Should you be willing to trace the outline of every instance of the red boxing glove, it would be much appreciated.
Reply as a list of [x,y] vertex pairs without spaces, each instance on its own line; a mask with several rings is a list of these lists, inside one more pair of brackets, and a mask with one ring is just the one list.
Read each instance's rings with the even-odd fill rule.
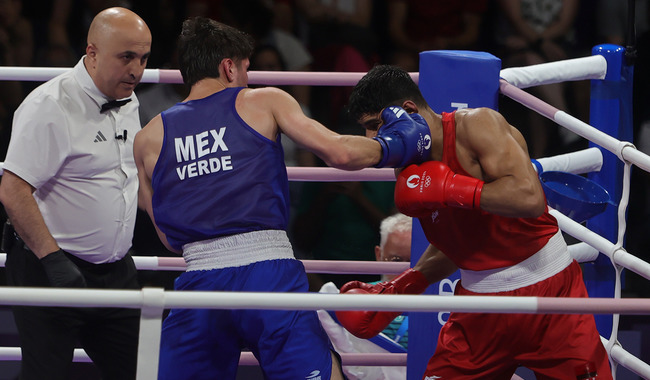
[[[391,281],[378,283],[373,285],[358,281],[347,282],[341,289],[341,294],[421,294],[429,286],[429,282],[421,272],[410,268]],[[385,329],[395,318],[401,314],[400,312],[364,311],[336,311],[336,315],[339,323],[355,336],[363,339],[367,339],[375,336]]]
[[401,172],[397,179],[395,189],[395,203],[400,212],[413,217],[426,217],[435,209],[448,206],[470,209],[480,209],[480,198],[484,181],[472,177],[456,174],[446,165],[439,161],[429,161],[418,165],[410,165]]

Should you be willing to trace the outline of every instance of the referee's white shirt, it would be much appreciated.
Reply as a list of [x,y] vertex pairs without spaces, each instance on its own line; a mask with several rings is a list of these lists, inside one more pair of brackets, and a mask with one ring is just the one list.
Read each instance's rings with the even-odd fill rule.
[[[89,262],[102,263],[117,261],[123,257],[131,246],[136,216],[138,183],[132,148],[134,136],[140,129],[137,97],[132,94],[130,103],[100,114],[101,105],[108,101],[95,85],[84,66],[82,57],[73,69],[43,84],[30,93],[15,112],[10,143],[3,168],[12,172],[36,188],[34,197],[50,231],[61,248]],[[126,140],[115,138],[123,135],[126,129]]]

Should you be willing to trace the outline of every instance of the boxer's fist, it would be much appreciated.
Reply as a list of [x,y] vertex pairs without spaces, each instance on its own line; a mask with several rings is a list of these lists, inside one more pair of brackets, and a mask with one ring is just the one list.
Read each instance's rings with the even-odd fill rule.
[[52,286],[57,287],[68,287],[83,288],[87,287],[85,279],[79,269],[65,254],[63,250],[59,249],[58,251],[49,254],[40,259],[40,261]]
[[383,124],[379,129],[377,136],[372,138],[381,143],[382,151],[382,157],[379,163],[374,166],[378,168],[387,167],[403,167],[415,163],[419,163],[427,160],[430,156],[431,142],[430,129],[423,117],[416,113],[410,115],[400,107],[392,106],[384,109],[381,114]]
[[472,209],[480,209],[480,198],[484,182],[478,179],[454,173],[447,165],[438,161],[429,161],[419,165],[411,165],[404,169],[398,176],[395,188],[395,203],[400,212],[413,217],[424,217],[430,214],[435,209],[448,206]]
[[[341,294],[421,294],[428,287],[429,283],[422,273],[409,268],[393,280],[372,285],[357,281],[353,281],[345,284],[341,289]],[[336,311],[336,315],[341,325],[345,327],[348,331],[357,337],[367,339],[375,336],[385,329],[395,318],[401,314],[400,312],[362,311]]]

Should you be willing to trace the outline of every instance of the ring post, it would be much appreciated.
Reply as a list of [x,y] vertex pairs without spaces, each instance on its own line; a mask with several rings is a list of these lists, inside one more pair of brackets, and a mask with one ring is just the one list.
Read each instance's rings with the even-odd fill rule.
[[162,320],[165,302],[165,292],[163,288],[148,288],[146,287],[141,290],[142,296],[142,303],[139,336],[136,380],[154,380],[158,378],[159,353],[161,336]]
[[[486,107],[498,110],[499,80],[502,61],[489,53],[469,51],[444,51],[426,51],[420,53],[420,69],[419,86],[421,91],[431,108],[436,112],[450,112],[458,109]],[[407,361],[407,380],[421,380],[428,361],[434,353],[440,329],[448,317],[448,313],[418,313],[409,314],[409,339]],[[413,219],[412,239],[411,266],[415,264],[429,244],[425,237],[417,219]],[[460,277],[458,271],[447,279],[431,285],[424,294],[452,295],[456,284]]]
[[[625,64],[625,49],[620,46],[609,44],[595,46],[592,50],[592,55],[601,55],[607,60],[607,74],[603,80],[591,80],[590,124],[599,130],[619,140],[632,142],[633,136],[632,113],[633,79],[633,66]],[[593,263],[583,264],[583,272],[586,285],[590,296],[613,298],[615,290],[615,269],[606,255],[600,255]],[[609,193],[616,204],[620,200],[622,192],[623,170],[624,164],[613,153],[590,142],[588,146],[601,148],[603,156],[603,165],[601,171],[588,173],[588,177],[604,187]],[[587,227],[613,243],[617,243],[618,227],[617,207],[608,207],[605,211],[587,221]],[[611,336],[613,320],[612,315],[595,315],[598,330],[602,336]]]

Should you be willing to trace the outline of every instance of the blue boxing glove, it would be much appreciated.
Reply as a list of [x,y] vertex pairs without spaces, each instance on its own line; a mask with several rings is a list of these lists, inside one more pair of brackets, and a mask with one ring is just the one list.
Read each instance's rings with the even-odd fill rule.
[[374,166],[378,168],[387,167],[399,168],[397,167],[405,167],[411,164],[418,164],[430,159],[431,139],[429,126],[421,115],[414,113],[409,115],[402,107],[392,106],[384,109],[381,114],[383,124],[378,131],[377,136],[372,138],[379,142],[382,148],[382,157],[379,163]]

